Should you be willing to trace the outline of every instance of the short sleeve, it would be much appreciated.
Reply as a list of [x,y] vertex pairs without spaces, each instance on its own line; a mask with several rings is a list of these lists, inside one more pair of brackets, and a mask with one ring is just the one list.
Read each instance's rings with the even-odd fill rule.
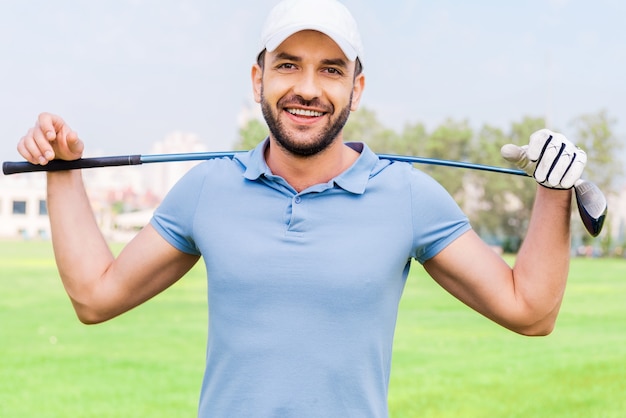
[[201,255],[193,237],[193,225],[197,210],[198,200],[206,178],[206,162],[194,167],[179,180],[169,192],[156,210],[150,222],[160,235],[173,246],[182,252],[194,255]]
[[472,228],[467,217],[449,193],[436,181],[424,173],[413,168],[411,174],[411,183],[414,242],[414,252],[412,256],[422,264],[436,255],[465,232]]

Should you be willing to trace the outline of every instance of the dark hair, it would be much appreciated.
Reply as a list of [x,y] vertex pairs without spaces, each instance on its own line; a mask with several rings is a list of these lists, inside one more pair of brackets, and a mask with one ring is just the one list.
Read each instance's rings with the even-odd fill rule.
[[[257,57],[257,63],[261,69],[264,69],[264,63],[265,57],[267,50],[263,48],[263,52],[262,50]],[[357,57],[355,63],[355,77],[362,73],[363,69],[363,67],[360,58]]]
[[267,50],[265,49],[263,49],[259,54],[257,57],[257,63],[261,69],[264,69],[264,61]]

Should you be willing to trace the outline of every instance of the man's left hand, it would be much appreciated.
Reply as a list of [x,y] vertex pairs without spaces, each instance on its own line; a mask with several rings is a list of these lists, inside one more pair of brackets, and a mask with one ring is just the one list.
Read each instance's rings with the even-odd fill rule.
[[586,152],[577,147],[562,134],[553,132],[547,129],[541,129],[530,136],[529,144],[521,147],[513,144],[507,144],[502,147],[501,154],[506,160],[514,163],[532,177],[540,184],[548,188],[557,189],[571,189],[581,176],[587,160]]

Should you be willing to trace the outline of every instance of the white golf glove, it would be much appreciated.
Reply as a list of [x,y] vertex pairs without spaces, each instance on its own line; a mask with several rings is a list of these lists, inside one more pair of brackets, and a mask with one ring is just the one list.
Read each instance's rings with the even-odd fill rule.
[[581,176],[587,160],[587,154],[572,143],[562,134],[553,132],[547,129],[541,129],[530,136],[529,144],[521,147],[513,144],[507,144],[502,147],[501,154],[506,160],[512,162],[543,186],[554,189],[567,189],[572,188]]

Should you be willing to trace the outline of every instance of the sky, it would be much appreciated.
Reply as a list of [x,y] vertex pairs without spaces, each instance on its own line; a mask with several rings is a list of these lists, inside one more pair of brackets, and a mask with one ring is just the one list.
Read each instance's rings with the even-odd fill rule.
[[[59,0],[0,0],[0,160],[20,159],[15,148],[18,140],[33,124],[40,111],[58,113],[81,135],[89,155],[149,154],[152,144],[175,132],[195,133],[210,151],[231,150],[236,139],[241,110],[256,105],[252,99],[250,70],[259,48],[259,35],[263,21],[276,0],[215,1],[211,0],[99,0],[81,1]],[[618,122],[615,126],[617,137],[626,138],[626,29],[623,24],[626,2],[619,0],[532,0],[516,1],[482,0],[346,1],[360,27],[365,46],[364,67],[367,85],[361,105],[374,110],[383,124],[399,131],[408,123],[423,123],[431,130],[448,118],[469,121],[472,126],[492,125],[506,129],[525,116],[547,117],[549,127],[567,134],[572,131],[571,121],[579,116],[604,110]]]

